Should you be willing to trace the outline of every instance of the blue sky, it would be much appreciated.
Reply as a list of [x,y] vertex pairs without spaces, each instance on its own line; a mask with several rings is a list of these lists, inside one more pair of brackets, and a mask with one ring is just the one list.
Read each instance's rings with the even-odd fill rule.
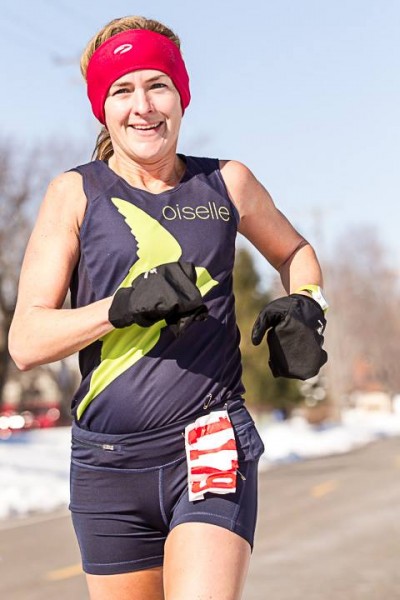
[[393,266],[397,269],[400,257],[400,174],[399,161],[400,139],[400,2],[396,0],[259,0],[203,0],[194,2],[179,0],[127,1],[79,0],[3,0],[0,28],[2,95],[0,126],[2,133],[25,145],[50,139],[73,140],[88,149],[88,158],[97,130],[79,71],[78,58],[87,41],[100,27],[113,18],[134,13],[159,19],[176,31],[181,37],[184,56],[191,78],[192,102],[184,117],[180,148],[182,152],[241,160],[250,167],[272,195],[276,203],[322,254],[330,253],[342,233],[368,225],[374,228],[388,250]]

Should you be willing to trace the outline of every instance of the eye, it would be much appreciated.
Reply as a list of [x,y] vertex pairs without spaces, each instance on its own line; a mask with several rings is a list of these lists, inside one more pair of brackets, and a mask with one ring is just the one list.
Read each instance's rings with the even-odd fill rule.
[[112,91],[111,95],[114,96],[120,94],[130,93],[130,90],[127,88],[125,88],[121,87],[123,88],[118,88]]
[[165,84],[160,82],[156,82],[151,84],[150,89],[154,89],[165,88],[168,86]]

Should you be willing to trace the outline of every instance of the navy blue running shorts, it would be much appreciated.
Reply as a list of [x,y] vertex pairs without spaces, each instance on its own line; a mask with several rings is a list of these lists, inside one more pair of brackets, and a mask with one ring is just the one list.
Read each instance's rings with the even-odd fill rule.
[[177,525],[188,522],[203,522],[220,526],[236,533],[253,545],[257,511],[257,474],[258,460],[265,449],[253,420],[242,402],[233,401],[228,410],[234,428],[239,458],[239,472],[236,491],[225,495],[206,493],[204,499],[193,502],[188,501],[187,470],[182,423],[150,431],[128,434],[103,434],[83,430],[74,422],[72,431],[71,493],[70,510],[81,553],[84,572],[92,574],[118,574],[152,568],[163,564],[164,545],[169,532]]

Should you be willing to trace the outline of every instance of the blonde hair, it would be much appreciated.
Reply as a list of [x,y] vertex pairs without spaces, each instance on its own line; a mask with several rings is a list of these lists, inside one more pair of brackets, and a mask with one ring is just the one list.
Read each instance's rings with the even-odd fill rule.
[[[180,48],[180,39],[173,31],[158,21],[140,16],[128,16],[126,17],[118,18],[111,21],[102,28],[88,43],[81,56],[80,65],[81,72],[85,80],[89,62],[93,54],[98,47],[108,39],[117,34],[130,29],[140,29],[149,30],[163,35],[167,37],[171,40]],[[92,158],[107,161],[113,154],[113,148],[110,136],[106,128],[104,126],[97,138],[95,147]]]

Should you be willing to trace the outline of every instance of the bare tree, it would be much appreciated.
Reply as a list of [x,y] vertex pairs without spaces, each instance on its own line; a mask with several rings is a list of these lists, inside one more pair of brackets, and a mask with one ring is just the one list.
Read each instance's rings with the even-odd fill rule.
[[359,228],[348,233],[338,241],[333,260],[326,268],[327,292],[331,307],[328,317],[327,342],[330,356],[329,367],[329,377],[331,385],[342,398],[355,387],[355,368],[357,363],[367,364],[370,379],[375,381],[389,394],[400,391],[400,372],[398,365],[400,354],[400,315],[398,309],[400,301],[398,266],[389,264],[385,250],[373,228]]
[[7,345],[7,337],[15,305],[18,275],[30,228],[30,220],[29,215],[30,205],[38,190],[37,170],[35,170],[37,159],[34,152],[22,157],[15,147],[3,140],[0,144],[0,392],[2,391],[7,378],[10,361]]
[[[63,169],[66,161],[71,165],[78,162],[84,152],[89,156],[88,145],[82,144],[72,144],[65,141],[51,142],[29,149],[0,138],[0,406],[4,399],[4,386],[9,376],[12,363],[8,350],[7,337],[16,302],[19,274],[24,253],[39,203],[51,178]],[[44,368],[57,383],[62,396],[66,401],[76,383],[75,374],[67,375],[71,363],[67,362]]]

